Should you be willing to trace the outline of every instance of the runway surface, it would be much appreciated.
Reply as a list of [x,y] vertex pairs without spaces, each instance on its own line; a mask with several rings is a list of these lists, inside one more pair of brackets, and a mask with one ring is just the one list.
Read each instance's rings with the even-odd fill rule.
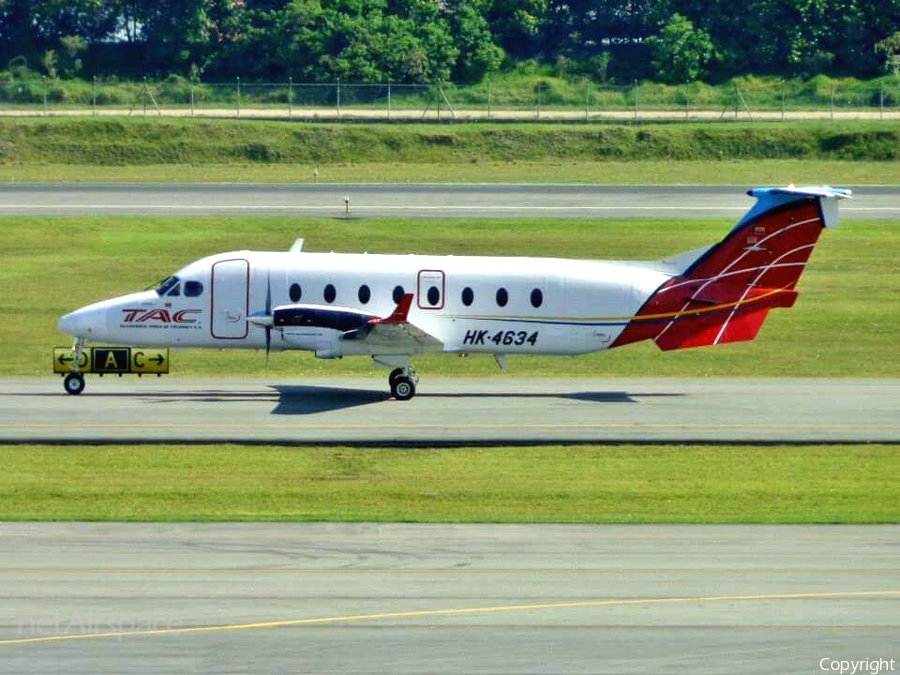
[[900,526],[477,526],[278,524],[75,524],[0,524],[0,670],[4,673],[359,673],[818,673],[824,661],[893,659],[895,671],[900,663]]
[[418,396],[408,403],[390,400],[384,378],[338,378],[302,381],[102,378],[88,375],[85,393],[78,397],[64,394],[61,378],[0,379],[0,442],[140,443],[147,442],[410,445],[522,444],[592,442],[716,442],[721,443],[900,442],[900,418],[897,414],[900,380],[755,379],[536,379],[514,378],[421,379]]
[[[14,185],[0,185],[0,214],[41,215],[112,214],[157,215],[274,215],[346,217],[345,196],[350,198],[350,217],[589,217],[713,217],[734,218],[748,211],[754,201],[744,193],[749,186],[599,186],[553,185],[181,185],[174,184],[124,185],[108,184]],[[900,218],[900,186],[872,186],[855,189],[854,200],[841,204],[842,218]]]

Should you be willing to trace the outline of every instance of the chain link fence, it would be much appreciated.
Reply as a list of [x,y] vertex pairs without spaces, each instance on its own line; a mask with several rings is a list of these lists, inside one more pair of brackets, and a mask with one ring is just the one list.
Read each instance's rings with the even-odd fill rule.
[[854,82],[847,84],[829,80],[791,81],[714,87],[698,84],[675,86],[643,83],[626,86],[601,85],[591,82],[540,81],[531,88],[487,81],[475,86],[332,83],[248,83],[236,78],[233,82],[197,83],[174,77],[161,81],[120,82],[115,80],[61,81],[46,78],[0,82],[0,115],[82,115],[219,117],[314,120],[354,119],[359,120],[555,121],[630,120],[700,120],[877,119],[900,118],[900,84]]

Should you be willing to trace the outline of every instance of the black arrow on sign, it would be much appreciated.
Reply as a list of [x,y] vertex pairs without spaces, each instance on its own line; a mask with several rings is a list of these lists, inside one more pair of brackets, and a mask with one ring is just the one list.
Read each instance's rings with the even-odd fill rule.
[[148,359],[149,361],[153,361],[157,363],[158,366],[161,366],[164,361],[165,360],[161,354],[160,354],[156,356],[158,357]]
[[68,357],[64,354],[63,354],[58,358],[58,362],[62,365],[65,365],[66,363],[74,361],[74,357],[68,356]]

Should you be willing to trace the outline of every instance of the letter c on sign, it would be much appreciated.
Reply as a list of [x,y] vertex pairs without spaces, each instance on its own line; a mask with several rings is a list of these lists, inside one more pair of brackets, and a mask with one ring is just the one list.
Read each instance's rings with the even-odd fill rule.
[[134,352],[133,361],[135,367],[142,368],[144,367],[145,363],[142,358],[146,355],[142,351]]

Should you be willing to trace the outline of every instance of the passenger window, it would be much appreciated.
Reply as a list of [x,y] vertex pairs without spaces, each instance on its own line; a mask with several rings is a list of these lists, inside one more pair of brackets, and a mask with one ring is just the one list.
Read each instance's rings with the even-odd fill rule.
[[176,284],[167,294],[168,297],[176,297],[180,296],[180,284]]
[[499,307],[504,307],[508,304],[508,291],[504,288],[500,288],[497,292],[496,297],[496,301]]
[[428,303],[432,306],[437,306],[440,302],[440,290],[435,286],[433,286],[428,289],[427,294],[427,299]]
[[289,289],[289,295],[291,302],[296,303],[301,299],[302,295],[302,291],[301,286],[297,283],[293,283]]
[[336,290],[333,284],[327,284],[324,290],[324,298],[326,302],[330,304],[334,302],[336,298]]
[[406,292],[402,286],[399,285],[394,288],[393,293],[393,300],[395,304],[399,304],[404,296]]
[[543,295],[540,289],[535,288],[531,294],[531,303],[533,307],[538,308],[542,305],[543,299]]
[[187,297],[197,297],[201,295],[203,291],[203,285],[201,282],[193,281],[185,281],[184,286],[184,295]]
[[358,297],[361,304],[367,304],[371,297],[371,293],[370,288],[366,285],[361,285],[358,292]]
[[469,287],[465,287],[462,292],[461,298],[464,305],[468,307],[472,305],[474,300],[474,294],[473,290]]

